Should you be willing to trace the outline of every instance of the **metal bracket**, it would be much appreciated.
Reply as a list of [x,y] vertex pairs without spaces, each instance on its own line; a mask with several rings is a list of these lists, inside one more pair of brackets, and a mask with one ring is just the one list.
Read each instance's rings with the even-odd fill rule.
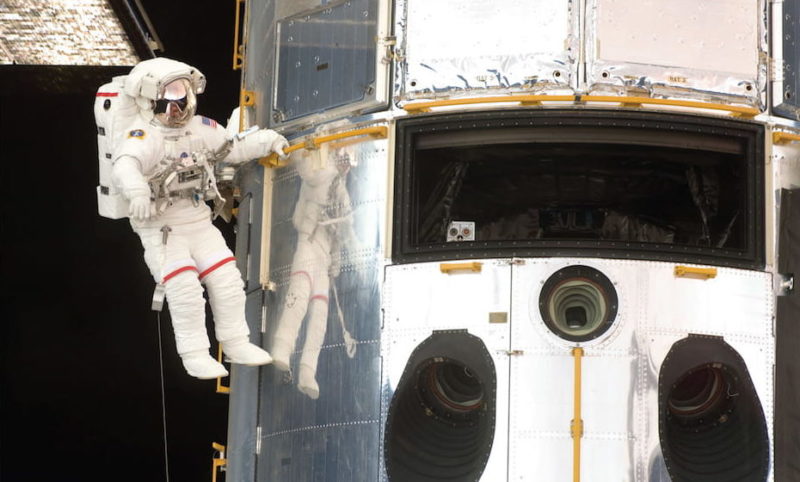
[[[218,377],[216,380],[216,393],[226,394],[230,394],[230,387],[222,385],[222,377]],[[218,349],[218,355],[217,359],[221,364],[223,361],[223,356],[222,345],[220,342]],[[224,451],[224,446],[223,449]]]
[[216,482],[218,469],[220,472],[224,472],[227,465],[227,460],[225,455],[226,447],[222,445],[212,441],[212,448],[217,452],[218,456],[212,456],[212,482]]
[[794,274],[778,274],[778,283],[777,296],[787,296],[793,294],[794,284]]

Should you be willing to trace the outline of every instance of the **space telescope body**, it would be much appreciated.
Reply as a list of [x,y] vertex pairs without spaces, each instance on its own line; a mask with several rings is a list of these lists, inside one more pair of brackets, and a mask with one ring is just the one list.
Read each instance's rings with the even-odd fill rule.
[[799,336],[800,296],[792,284],[800,265],[800,139],[798,24],[800,1],[731,0],[726,2],[598,0],[562,1],[349,0],[332,2],[251,0],[243,7],[243,128],[256,124],[279,130],[293,143],[289,160],[264,159],[239,171],[237,258],[245,277],[251,335],[273,354],[286,351],[284,366],[233,367],[226,466],[228,481],[626,480],[797,480],[800,361],[793,353]]

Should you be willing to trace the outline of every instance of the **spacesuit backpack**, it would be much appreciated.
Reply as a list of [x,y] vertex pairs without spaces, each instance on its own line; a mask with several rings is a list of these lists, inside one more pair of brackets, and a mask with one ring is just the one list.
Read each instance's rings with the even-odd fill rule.
[[97,130],[99,165],[99,184],[97,188],[98,213],[102,216],[113,219],[120,219],[128,216],[128,202],[121,193],[115,188],[111,178],[113,155],[116,148],[124,138],[127,126],[137,118],[138,109],[134,98],[126,94],[123,89],[124,81],[127,76],[118,76],[113,78],[111,82],[103,85],[98,89],[94,106],[94,110]]

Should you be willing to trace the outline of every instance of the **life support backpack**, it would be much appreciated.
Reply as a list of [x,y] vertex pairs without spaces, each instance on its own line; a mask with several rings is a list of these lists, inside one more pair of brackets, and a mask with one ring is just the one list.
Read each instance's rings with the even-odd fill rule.
[[113,219],[124,218],[128,216],[128,202],[113,184],[111,176],[112,169],[113,153],[124,138],[127,128],[138,116],[138,109],[134,98],[125,93],[123,87],[126,76],[117,76],[109,83],[102,85],[97,92],[94,107],[94,111],[97,128],[97,133],[99,164],[99,184],[97,188],[97,195],[98,213],[102,216]]

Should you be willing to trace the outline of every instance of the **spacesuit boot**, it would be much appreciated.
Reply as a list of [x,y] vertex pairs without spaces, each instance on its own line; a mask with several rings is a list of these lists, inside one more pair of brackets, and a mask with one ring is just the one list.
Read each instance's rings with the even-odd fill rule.
[[313,399],[317,399],[319,395],[319,387],[315,377],[317,369],[319,357],[326,333],[328,312],[328,300],[326,296],[317,295],[312,298],[309,308],[309,317],[304,346],[299,365],[298,378],[298,389]]
[[228,372],[223,365],[218,362],[211,356],[207,350],[198,350],[182,354],[181,359],[184,367],[188,374],[199,379],[211,379],[228,376]]
[[290,371],[291,357],[300,328],[307,311],[311,287],[310,275],[304,271],[297,271],[292,274],[282,313],[278,323],[278,327],[271,350],[273,358],[273,366],[282,371]]
[[319,393],[320,393],[318,384],[315,378],[316,370],[304,364],[300,364],[298,376],[298,390],[315,400],[319,398]]
[[231,363],[235,363],[250,366],[266,365],[272,362],[272,358],[268,352],[249,342],[247,338],[240,338],[238,339],[222,342],[222,347],[223,351]]

